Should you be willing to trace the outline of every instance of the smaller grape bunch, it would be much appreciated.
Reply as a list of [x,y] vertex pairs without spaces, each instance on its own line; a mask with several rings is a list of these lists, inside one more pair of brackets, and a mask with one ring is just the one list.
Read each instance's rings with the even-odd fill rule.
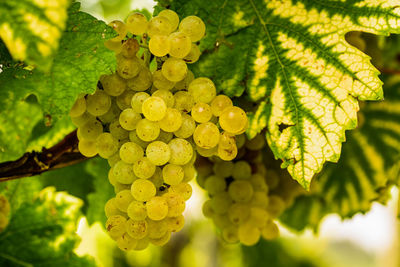
[[10,212],[10,205],[8,200],[5,196],[1,195],[0,196],[0,232],[2,232],[7,226],[9,222],[9,221],[8,217]]
[[285,192],[280,190],[276,190],[281,182],[276,173],[267,170],[263,161],[263,154],[266,142],[263,134],[259,134],[254,138],[249,140],[243,135],[238,136],[236,140],[239,151],[238,155],[234,161],[223,161],[216,157],[206,158],[198,157],[195,164],[198,171],[197,181],[200,186],[206,190],[210,198],[203,205],[203,213],[206,217],[211,218],[216,226],[220,231],[222,240],[228,243],[235,243],[239,242],[245,245],[250,246],[256,244],[262,236],[265,240],[271,240],[279,237],[279,228],[274,220],[282,213],[289,203],[286,202],[288,198],[281,196],[276,192]]
[[248,122],[246,114],[241,108],[234,106],[230,98],[224,95],[218,95],[214,83],[206,77],[195,77],[186,65],[196,62],[200,56],[200,51],[196,43],[205,35],[205,26],[202,20],[195,16],[189,16],[180,21],[178,16],[173,10],[164,10],[148,22],[142,13],[132,13],[125,22],[115,20],[109,24],[119,35],[105,42],[105,46],[114,51],[117,59],[116,73],[101,76],[95,93],[91,95],[83,95],[78,98],[70,111],[72,122],[78,127],[79,151],[86,157],[100,156],[107,159],[111,168],[108,174],[109,181],[114,186],[116,195],[105,204],[105,211],[107,218],[106,229],[122,251],[145,249],[149,243],[160,246],[168,242],[172,233],[180,231],[184,225],[183,212],[192,193],[190,182],[196,175],[194,164],[198,153],[204,156],[217,156],[223,160],[233,160],[238,152],[234,137],[246,131]]

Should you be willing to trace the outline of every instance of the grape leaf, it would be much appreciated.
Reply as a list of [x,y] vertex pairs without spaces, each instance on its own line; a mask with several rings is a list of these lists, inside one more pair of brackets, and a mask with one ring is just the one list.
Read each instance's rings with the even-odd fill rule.
[[88,258],[84,257],[78,257],[73,251],[79,237],[75,234],[76,225],[79,214],[79,209],[82,204],[80,200],[65,193],[55,192],[54,188],[49,187],[40,192],[39,196],[23,203],[16,210],[12,210],[12,214],[9,225],[0,235],[0,266],[55,266],[59,265],[64,266],[95,266],[94,262]]
[[24,61],[31,65],[35,66],[39,69],[47,71],[51,66],[52,60],[57,50],[59,41],[67,19],[67,9],[71,0],[33,1],[35,0],[20,0],[18,1],[3,1],[0,5],[0,35],[14,59]]
[[248,134],[253,136],[267,126],[267,140],[276,158],[283,160],[282,167],[286,167],[291,175],[305,188],[309,188],[312,177],[321,170],[326,161],[337,162],[340,156],[341,143],[345,141],[345,130],[356,128],[357,122],[358,100],[379,100],[383,98],[382,84],[378,77],[379,72],[370,64],[369,57],[347,43],[344,37],[345,33],[351,31],[361,31],[386,35],[400,32],[400,9],[398,1],[375,0],[349,0],[345,1],[331,0],[322,1],[308,0],[277,0],[263,1],[259,0],[237,1],[216,0],[211,2],[199,0],[160,0],[160,5],[175,10],[183,17],[192,14],[198,15],[205,21],[207,28],[207,36],[200,45],[204,53],[194,70],[195,74],[211,77],[219,89],[231,96],[240,96],[245,90],[249,99],[258,104],[251,119]]
[[385,102],[371,102],[364,105],[359,113],[360,127],[348,134],[347,142],[343,146],[342,155],[337,165],[329,163],[325,168],[313,181],[311,185],[310,195],[297,198],[292,207],[288,209],[281,218],[283,222],[293,228],[300,230],[307,226],[317,227],[320,220],[325,215],[329,213],[336,213],[345,218],[350,217],[359,212],[365,213],[370,210],[372,202],[386,200],[387,185],[390,180],[398,179],[398,170],[400,159],[400,84],[398,77],[393,77],[385,80]]

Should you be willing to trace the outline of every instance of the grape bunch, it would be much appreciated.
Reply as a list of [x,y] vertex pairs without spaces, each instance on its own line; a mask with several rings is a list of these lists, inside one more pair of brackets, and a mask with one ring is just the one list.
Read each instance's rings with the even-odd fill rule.
[[283,211],[286,206],[285,199],[273,192],[280,182],[278,176],[272,172],[268,172],[263,161],[263,156],[262,152],[265,148],[265,139],[263,135],[259,134],[254,138],[249,140],[243,135],[238,136],[236,140],[239,151],[237,158],[233,161],[223,161],[215,157],[211,158],[205,158],[199,157],[196,162],[198,173],[197,180],[200,186],[206,190],[210,198],[203,204],[203,214],[207,217],[212,219],[214,223],[220,231],[223,240],[228,243],[233,243],[240,242],[245,245],[251,246],[257,243],[261,237],[268,240],[274,239],[279,236],[279,229],[274,221]]
[[238,153],[235,138],[247,129],[248,120],[246,114],[241,108],[234,106],[230,98],[224,95],[217,95],[214,83],[206,77],[195,78],[186,65],[196,62],[201,54],[196,43],[205,35],[205,26],[202,20],[195,16],[189,16],[180,21],[175,11],[165,10],[148,22],[144,14],[132,13],[125,22],[115,21],[109,23],[119,35],[104,44],[115,52],[117,60],[116,73],[101,76],[95,93],[91,95],[83,95],[78,98],[70,111],[72,122],[78,127],[77,134],[79,140],[78,149],[84,156],[91,157],[98,155],[108,160],[110,167],[108,177],[115,190],[116,196],[108,201],[105,206],[105,212],[107,217],[106,228],[110,236],[122,250],[142,250],[150,243],[161,246],[168,242],[172,232],[177,232],[183,229],[185,204],[192,194],[192,189],[189,183],[196,175],[194,164],[198,153],[204,156],[217,156],[223,160],[233,160]]
[[1,195],[0,196],[0,232],[2,232],[7,226],[9,222],[8,218],[10,211],[10,205],[8,200],[5,196]]

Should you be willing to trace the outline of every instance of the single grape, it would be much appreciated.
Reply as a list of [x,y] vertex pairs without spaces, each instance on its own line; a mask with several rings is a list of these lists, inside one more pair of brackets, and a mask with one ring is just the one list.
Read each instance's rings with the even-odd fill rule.
[[168,226],[171,232],[179,232],[184,226],[184,224],[185,220],[183,215],[180,215],[176,217],[171,217],[167,219]]
[[114,215],[109,217],[106,223],[106,229],[111,238],[116,239],[122,236],[126,231],[126,218],[120,215]]
[[129,134],[129,132],[122,128],[122,127],[119,122],[119,120],[113,121],[115,122],[110,123],[109,128],[110,133],[117,139],[122,140],[124,140],[128,138]]
[[259,173],[255,173],[257,174],[253,174],[250,179],[250,182],[255,190],[255,191],[268,192],[268,186],[265,179],[263,175]]
[[137,123],[142,119],[141,115],[130,108],[126,108],[128,109],[123,110],[120,115],[119,117],[119,121],[122,128],[129,131],[135,130],[136,128]]
[[121,55],[117,56],[117,71],[118,75],[125,79],[130,79],[138,75],[142,67],[142,65],[141,60],[136,57],[130,58],[128,59]]
[[195,16],[187,16],[180,22],[179,27],[179,31],[186,33],[190,38],[191,38],[192,42],[196,42],[203,38],[205,34],[205,25],[204,23],[199,17]]
[[245,111],[238,107],[233,106],[225,109],[224,109],[219,118],[219,123],[222,129],[230,133],[235,134],[239,133],[240,132],[244,129],[246,129],[248,121]]
[[[253,194],[253,196],[250,202],[251,206],[256,207],[263,208],[261,209],[266,209],[268,205],[269,201],[269,199],[266,193],[267,192],[258,191],[256,191]],[[257,189],[253,187],[254,189],[255,190]]]
[[198,102],[209,103],[215,98],[216,94],[216,89],[214,83],[209,79],[204,77],[200,77],[195,79],[189,84],[188,91],[193,97],[195,102],[197,103]]
[[170,53],[171,47],[171,45],[169,37],[166,35],[155,35],[150,39],[149,44],[149,49],[151,53],[157,57],[162,57]]
[[133,200],[129,205],[127,209],[127,213],[131,220],[139,221],[144,220],[146,219],[147,215],[146,205],[144,202]]
[[251,167],[249,163],[243,160],[235,162],[233,169],[233,173],[232,175],[234,179],[249,179],[251,176]]
[[234,144],[230,145],[232,146],[226,147],[225,147],[218,145],[216,155],[221,159],[225,161],[230,161],[236,158],[238,151],[237,146]]
[[175,100],[174,96],[169,90],[161,89],[160,90],[156,90],[152,95],[152,96],[159,97],[163,99],[167,106],[168,107],[170,108],[174,106]]
[[168,224],[166,220],[161,220],[157,221],[149,219],[146,220],[148,224],[148,237],[152,239],[157,239],[162,237],[167,233],[168,229]]
[[155,35],[167,35],[173,31],[171,23],[166,17],[162,16],[156,16],[151,19],[148,24],[147,32],[150,38],[151,38]]
[[113,99],[112,102],[110,109],[104,115],[98,116],[98,119],[104,124],[109,124],[114,121],[117,120],[121,111],[117,105],[115,99]]
[[240,225],[238,229],[238,236],[241,243],[247,246],[251,246],[256,244],[259,240],[261,235],[260,230],[249,223],[245,223],[241,225]]
[[84,140],[80,140],[78,144],[78,149],[80,153],[86,157],[93,157],[98,153],[96,145],[96,141],[95,141],[88,139],[82,139]]
[[130,203],[134,200],[131,194],[130,190],[126,189],[127,190],[123,190],[117,193],[116,198],[116,202],[117,208],[124,212],[126,212],[128,207]]
[[143,67],[137,76],[131,79],[127,80],[127,85],[129,89],[136,91],[144,91],[148,89],[152,85],[153,79],[151,71],[146,67]]
[[214,116],[219,117],[225,108],[227,108],[233,106],[232,101],[228,96],[224,95],[218,95],[212,100],[211,105],[211,109]]
[[192,95],[185,91],[179,91],[174,94],[175,100],[175,105],[174,107],[180,111],[185,112],[190,112],[192,108],[194,105],[194,99]]
[[159,141],[161,141],[165,143],[169,143],[169,141],[171,141],[174,136],[173,137],[173,133],[167,132],[161,130],[159,135],[157,139]]
[[226,178],[232,176],[233,172],[233,168],[234,166],[233,162],[219,161],[221,162],[218,162],[214,163],[213,168],[214,173],[219,177],[224,178]]
[[147,179],[151,177],[154,174],[155,170],[155,165],[146,157],[144,157],[134,162],[133,166],[133,170],[136,176],[143,179]]
[[230,184],[228,190],[230,197],[235,201],[241,203],[251,200],[254,191],[252,186],[250,182],[245,180],[236,180],[231,183]]
[[[183,182],[188,182],[192,180],[196,177],[197,173],[196,168],[191,164],[193,163],[189,163],[183,166],[184,173],[184,177]],[[194,155],[196,155],[195,152]]]
[[249,223],[255,227],[260,228],[266,227],[265,226],[266,224],[269,217],[269,216],[268,212],[264,209],[260,207],[256,207],[252,206],[250,209],[250,217],[248,221],[248,223]]
[[99,116],[103,115],[108,111],[111,106],[111,99],[105,92],[100,90],[96,90],[96,92],[92,95],[88,95],[86,98],[86,106],[87,110],[91,115],[95,116]]
[[269,213],[270,217],[274,218],[278,218],[285,208],[285,204],[284,200],[280,197],[276,195],[269,195],[269,202],[266,210]]
[[192,194],[192,188],[190,184],[183,182],[176,185],[173,185],[170,187],[168,192],[174,192],[180,195],[182,195],[186,202],[191,196]]
[[153,85],[158,89],[170,90],[174,87],[176,83],[167,79],[164,75],[163,75],[161,70],[158,70],[153,73]]
[[166,199],[163,197],[158,196],[154,196],[146,203],[147,215],[149,219],[157,221],[164,219],[167,216],[168,212],[168,205]]
[[211,157],[217,154],[217,147],[215,147],[208,149],[200,147],[196,145],[196,150],[200,156],[209,158],[210,157]]
[[149,160],[155,165],[160,166],[165,164],[169,161],[171,153],[169,146],[165,143],[161,141],[154,141],[147,146],[146,151],[146,155]]
[[142,147],[134,142],[125,142],[121,147],[119,151],[119,153],[121,160],[125,162],[125,163],[132,164],[136,161],[140,159],[144,156],[144,151]]
[[204,185],[205,190],[211,195],[215,195],[221,192],[225,191],[225,190],[227,186],[225,181],[226,180],[218,176],[212,175],[205,180]]
[[168,9],[164,9],[166,10],[162,10],[158,15],[158,16],[162,16],[167,18],[169,21],[171,25],[171,31],[175,31],[177,29],[179,22],[179,17],[175,11]]
[[191,40],[189,36],[182,32],[172,32],[168,37],[168,39],[170,44],[170,48],[169,52],[170,56],[177,58],[183,58],[188,55],[192,47],[192,45]]
[[148,22],[146,17],[141,13],[137,12],[134,13],[128,16],[128,17],[126,20],[126,26],[128,31],[135,35],[141,35],[147,31]]
[[184,176],[184,172],[182,167],[178,165],[172,164],[168,164],[163,167],[162,172],[163,178],[165,183],[171,185],[178,185],[183,180]]
[[163,195],[164,199],[165,198],[168,205],[168,217],[175,217],[179,216],[184,212],[185,208],[185,201],[183,197],[183,196],[173,192],[169,192]]
[[199,58],[201,54],[201,52],[199,48],[196,44],[192,43],[191,46],[190,52],[183,58],[186,63],[188,64],[192,64],[198,61]]
[[84,97],[79,97],[81,98],[77,98],[69,113],[70,116],[73,117],[78,117],[84,114],[86,110],[86,101]]
[[96,147],[98,152],[101,157],[107,159],[118,151],[118,141],[109,133],[101,133],[96,139]]
[[228,214],[230,221],[235,225],[240,225],[246,222],[250,216],[250,210],[248,205],[247,204],[239,203],[234,203],[229,207]]
[[238,231],[237,227],[233,226],[229,226],[222,229],[222,236],[225,242],[226,241],[228,243],[233,244],[238,242],[239,240],[238,235]]
[[194,80],[194,76],[193,72],[188,69],[187,74],[184,79],[180,81],[175,84],[175,89],[180,90],[187,90],[190,83]]
[[112,198],[108,200],[105,205],[105,213],[107,218],[112,216],[115,215],[119,215],[124,216],[124,213],[120,210],[117,208],[116,199],[114,198]]
[[182,118],[181,114],[177,109],[173,108],[167,108],[166,114],[163,119],[162,118],[159,122],[159,125],[162,130],[166,132],[174,132],[178,130],[181,127],[182,123]]
[[139,138],[144,141],[149,142],[154,140],[158,137],[160,132],[160,128],[157,122],[154,122],[147,119],[143,119],[137,123],[136,128],[136,133]]
[[138,113],[142,113],[142,105],[145,100],[151,96],[148,93],[144,92],[137,92],[139,93],[134,94],[131,100],[131,106],[134,111]]
[[113,173],[119,183],[126,184],[131,184],[136,178],[136,177],[133,171],[132,164],[129,164],[122,161],[118,161],[114,166],[113,169]]
[[121,160],[119,156],[119,153],[115,153],[115,154],[108,158],[107,160],[110,167],[114,167],[117,162]]
[[193,133],[196,127],[196,124],[193,118],[189,115],[185,113],[183,113],[182,112],[181,117],[182,122],[180,128],[174,132],[175,136],[186,139],[193,135]]
[[116,97],[116,101],[117,105],[118,106],[120,110],[124,110],[124,109],[132,107],[131,106],[131,101],[135,93],[134,91],[130,90],[126,90],[120,95]]
[[187,74],[187,66],[185,62],[181,59],[175,58],[169,58],[163,63],[161,71],[164,77],[170,81],[175,82],[177,82],[183,79],[184,79]]
[[143,114],[146,118],[147,119],[151,121],[159,121],[166,115],[167,107],[167,106],[165,102],[162,98],[154,96],[151,96],[144,101],[142,105],[142,112]]
[[268,240],[272,240],[278,238],[279,236],[279,229],[278,227],[273,221],[269,220],[266,224],[261,230],[261,235],[264,239]]
[[78,129],[80,132],[80,134],[83,139],[94,140],[103,132],[103,127],[101,123],[97,120],[91,120],[86,123]]
[[210,105],[200,102],[194,105],[191,111],[191,115],[195,121],[199,123],[203,123],[208,122],[211,118],[213,114],[212,113]]
[[115,41],[115,42],[110,40],[106,40],[108,41],[104,42],[104,46],[110,50],[115,52],[115,54],[119,54],[121,52],[122,48],[122,42],[120,41]]
[[154,185],[151,181],[143,179],[138,179],[133,182],[131,189],[131,192],[134,198],[138,201],[149,201],[156,193],[156,189]]
[[228,193],[224,191],[216,194],[211,198],[211,204],[213,209],[216,214],[223,214],[227,213],[229,209],[232,204],[232,200]]
[[126,224],[127,225],[126,228],[128,235],[135,239],[141,239],[147,236],[148,232],[147,221],[145,220],[140,221],[136,220],[129,219]]
[[138,240],[132,237],[127,233],[124,233],[123,235],[116,240],[117,245],[120,249],[124,251],[128,251],[133,249],[137,246]]
[[122,47],[120,54],[126,58],[134,58],[139,50],[139,44],[137,40],[133,38],[130,38],[123,42]]
[[169,163],[179,165],[184,165],[188,163],[191,159],[193,154],[193,149],[190,143],[184,139],[180,138],[173,138],[168,144],[170,148],[171,152],[171,156],[170,158]]
[[100,78],[101,85],[102,85],[104,90],[108,95],[113,96],[117,96],[122,94],[126,89],[127,88],[126,81],[120,77],[120,76],[115,73],[108,75],[102,75]]
[[107,25],[110,26],[118,33],[118,36],[117,36],[113,38],[109,40],[115,42],[119,41],[122,41],[125,37],[127,33],[127,29],[125,24],[121,21],[117,20],[114,20]]
[[193,134],[193,138],[196,144],[200,147],[208,149],[215,147],[218,143],[219,142],[220,134],[217,126],[214,124],[210,122],[206,122],[206,123],[199,124],[196,128]]
[[143,148],[144,150],[150,142],[148,142],[144,141],[137,136],[136,131],[133,131],[129,132],[129,140],[137,144]]
[[71,120],[73,124],[77,127],[81,127],[82,126],[89,121],[91,121],[95,120],[95,117],[87,112],[84,112],[83,114],[77,117],[71,117]]

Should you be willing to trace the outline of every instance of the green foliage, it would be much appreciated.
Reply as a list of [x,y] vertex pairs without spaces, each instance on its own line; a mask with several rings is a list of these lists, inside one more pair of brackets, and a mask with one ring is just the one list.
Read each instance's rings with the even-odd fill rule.
[[[14,59],[24,61],[42,70],[48,71],[52,64],[52,60],[58,49],[58,43],[64,29],[67,17],[67,9],[71,0],[36,1],[30,0],[21,0],[19,1],[9,1],[3,2],[0,6],[0,37],[4,42]],[[0,57],[0,65],[4,62]],[[2,49],[0,44],[0,52]]]
[[356,128],[357,121],[358,100],[378,100],[383,98],[381,82],[378,78],[378,71],[370,64],[367,56],[345,42],[344,36],[346,32],[356,30],[385,35],[391,32],[400,32],[400,17],[396,2],[378,1],[282,1],[274,0],[265,2],[260,0],[240,1],[227,1],[221,0],[209,2],[199,0],[179,1],[160,1],[161,6],[169,6],[183,16],[194,14],[202,18],[207,24],[207,36],[201,46],[204,53],[195,70],[197,74],[211,77],[223,92],[232,96],[240,96],[245,91],[250,100],[258,103],[251,120],[248,135],[253,136],[267,126],[267,140],[276,158],[283,160],[282,167],[286,167],[291,175],[304,187],[308,189],[312,177],[321,170],[326,161],[337,162],[340,155],[341,143],[345,141],[345,130]]

